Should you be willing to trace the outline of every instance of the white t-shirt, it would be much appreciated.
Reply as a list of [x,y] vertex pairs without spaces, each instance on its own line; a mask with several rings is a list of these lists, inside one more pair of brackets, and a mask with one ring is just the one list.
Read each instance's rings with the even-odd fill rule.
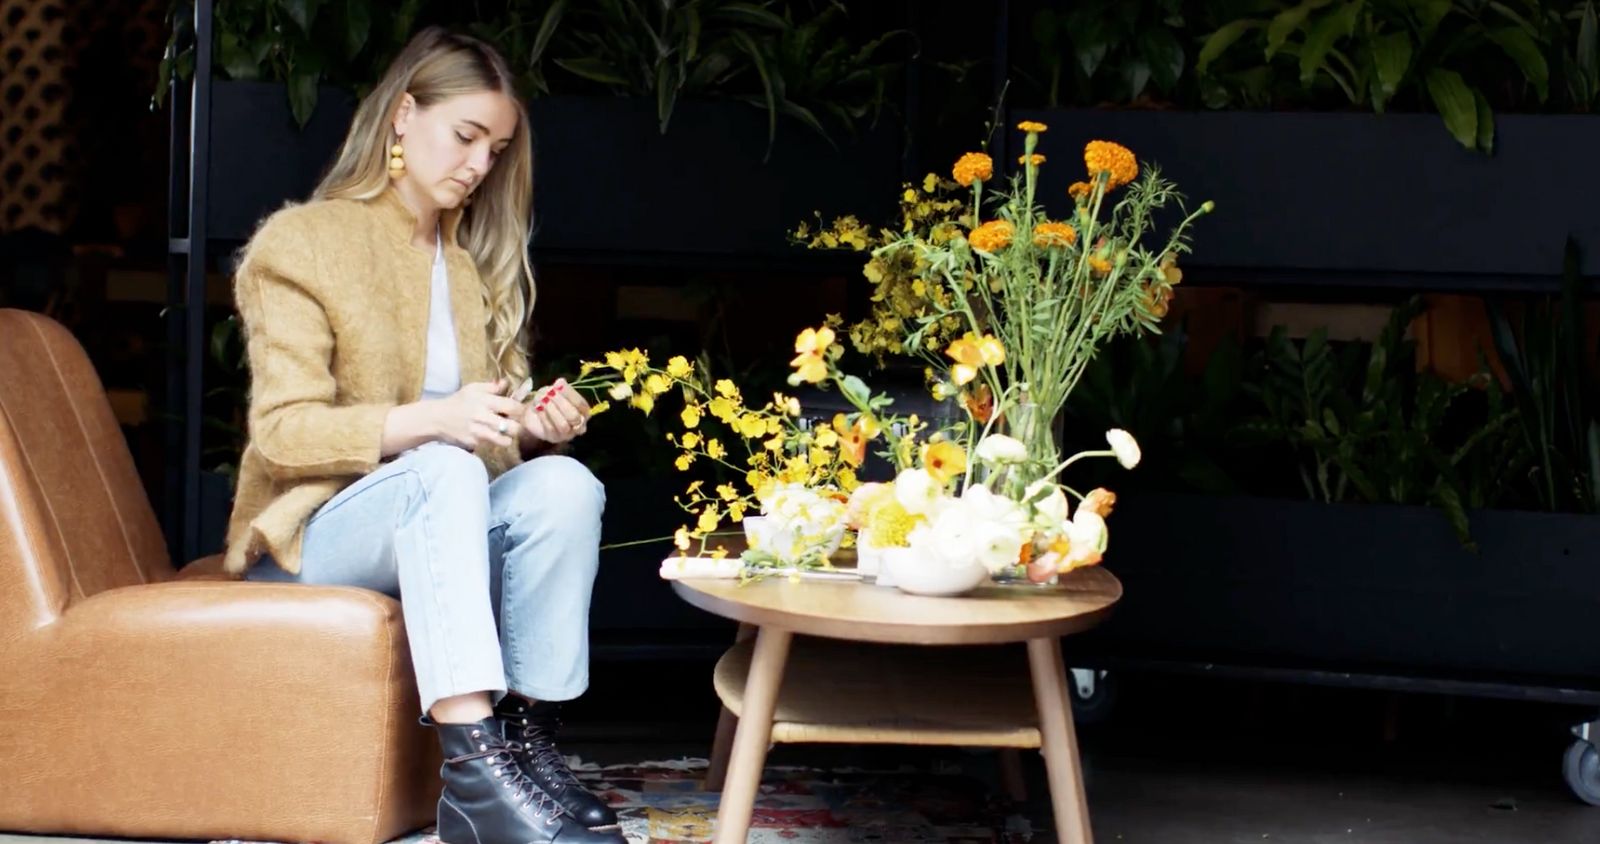
[[448,277],[443,251],[442,234],[436,238],[437,248],[432,270],[429,317],[426,340],[426,359],[422,395],[423,399],[443,398],[456,392],[461,388],[459,359],[450,301]]

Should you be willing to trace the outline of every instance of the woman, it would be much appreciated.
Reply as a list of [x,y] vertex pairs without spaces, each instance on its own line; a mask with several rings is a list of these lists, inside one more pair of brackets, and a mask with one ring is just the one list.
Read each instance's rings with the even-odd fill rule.
[[528,119],[502,57],[475,39],[429,28],[411,40],[359,108],[337,158],[309,202],[285,208],[266,219],[249,244],[234,280],[246,334],[252,379],[249,430],[229,532],[226,567],[251,579],[360,586],[400,597],[426,725],[436,729],[445,757],[437,823],[444,844],[623,841],[613,811],[578,784],[554,743],[558,702],[574,698],[587,688],[589,602],[597,566],[603,487],[580,463],[556,453],[584,431],[590,407],[560,380],[522,402],[506,393],[528,376],[524,326],[534,296],[525,246],[530,232],[532,172]]

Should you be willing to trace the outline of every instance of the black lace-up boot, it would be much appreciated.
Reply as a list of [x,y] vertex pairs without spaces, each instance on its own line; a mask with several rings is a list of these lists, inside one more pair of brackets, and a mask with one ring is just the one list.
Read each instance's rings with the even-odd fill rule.
[[560,704],[548,702],[529,703],[516,695],[507,695],[496,708],[496,714],[504,729],[504,737],[523,746],[519,756],[523,771],[562,805],[565,810],[583,826],[597,830],[617,829],[617,815],[602,799],[585,789],[571,770],[555,742],[560,726]]
[[433,727],[439,735],[444,757],[442,769],[443,791],[438,804],[438,834],[441,844],[626,844],[620,831],[593,831],[569,815],[558,801],[523,773],[520,766],[521,744],[503,737],[500,725],[492,718],[469,724],[441,724],[424,717],[423,723]]

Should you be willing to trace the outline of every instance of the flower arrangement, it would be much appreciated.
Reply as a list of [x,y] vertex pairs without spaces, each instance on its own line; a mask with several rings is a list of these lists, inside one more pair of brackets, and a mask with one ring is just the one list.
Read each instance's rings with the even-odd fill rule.
[[[744,523],[753,545],[742,561],[748,569],[828,566],[832,551],[853,539],[864,562],[874,552],[903,549],[926,570],[1018,576],[1040,583],[1103,559],[1115,494],[1100,488],[1083,494],[1060,482],[1061,472],[1085,457],[1108,457],[1131,469],[1140,461],[1138,445],[1125,431],[1108,431],[1106,448],[1064,455],[1055,437],[1056,418],[1089,361],[1107,340],[1122,334],[1156,331],[1182,273],[1176,268],[1195,219],[1213,210],[1210,202],[1183,216],[1159,248],[1144,245],[1158,211],[1183,203],[1174,186],[1120,144],[1093,140],[1084,147],[1085,180],[1071,185],[1072,214],[1050,220],[1035,199],[1043,155],[1035,152],[1044,124],[1023,121],[1024,151],[1007,190],[989,189],[994,162],[982,151],[961,155],[947,179],[930,174],[919,188],[905,185],[896,229],[875,229],[850,216],[797,228],[793,237],[810,247],[868,252],[863,274],[875,286],[870,317],[847,330],[852,346],[882,362],[890,355],[919,359],[935,400],[956,400],[960,415],[939,425],[892,411],[893,399],[840,369],[842,320],[834,317],[796,337],[789,384],[837,390],[853,410],[816,425],[802,418],[798,399],[781,393],[758,405],[747,404],[737,386],[677,357],[658,370],[639,350],[608,353],[603,361],[587,362],[574,385],[650,413],[658,396],[677,389],[684,400],[682,431],[666,435],[680,451],[677,467],[686,471],[699,460],[716,461],[741,481],[706,490],[694,481],[677,501],[694,517],[674,537],[682,552],[717,532],[725,520]],[[893,479],[863,484],[857,473],[871,447],[895,469]],[[714,417],[736,437],[742,457],[732,458],[727,444],[698,430],[704,416]]]

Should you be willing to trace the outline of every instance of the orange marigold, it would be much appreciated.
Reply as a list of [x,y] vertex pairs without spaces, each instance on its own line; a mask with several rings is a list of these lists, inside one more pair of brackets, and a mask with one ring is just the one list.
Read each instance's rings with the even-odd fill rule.
[[1045,163],[1046,157],[1042,154],[1035,153],[1030,156],[1026,154],[1018,157],[1018,164],[1029,164],[1031,158],[1031,164],[1035,166],[1041,165]]
[[1071,225],[1059,222],[1044,222],[1038,224],[1034,230],[1034,244],[1041,247],[1071,245],[1077,241],[1077,232]]
[[1084,156],[1088,173],[1091,179],[1095,179],[1103,172],[1109,173],[1108,190],[1130,183],[1137,176],[1138,166],[1134,154],[1127,148],[1113,142],[1103,141],[1091,141],[1086,145]]
[[987,181],[991,178],[993,171],[992,159],[988,155],[983,153],[969,152],[961,156],[954,165],[952,173],[954,180],[963,187],[968,187],[975,181]]
[[1174,292],[1170,286],[1155,283],[1151,283],[1143,291],[1143,302],[1147,310],[1158,319],[1164,318],[1167,314],[1174,296]]
[[1068,189],[1069,196],[1075,199],[1079,200],[1087,198],[1092,191],[1092,186],[1088,182],[1078,181],[1071,184]]
[[1098,275],[1107,275],[1112,271],[1112,266],[1110,261],[1102,257],[1096,256],[1092,256],[1088,258],[1088,262],[1093,272]]
[[973,248],[980,251],[993,253],[1009,245],[1013,236],[1013,225],[1006,220],[993,220],[982,224],[972,231],[968,238],[969,242]]
[[1041,122],[1033,121],[1022,121],[1017,126],[1018,129],[1025,132],[1041,133],[1047,131],[1047,125]]

